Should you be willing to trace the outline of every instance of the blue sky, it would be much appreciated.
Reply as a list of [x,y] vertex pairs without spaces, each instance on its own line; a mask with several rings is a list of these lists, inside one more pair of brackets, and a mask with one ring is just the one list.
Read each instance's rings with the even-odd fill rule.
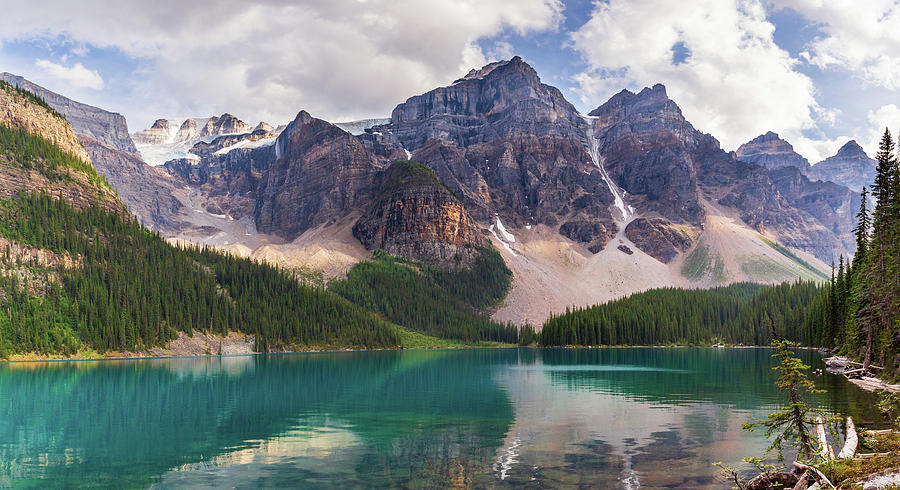
[[661,81],[695,127],[717,136],[727,151],[769,129],[778,132],[814,163],[853,137],[870,152],[885,125],[900,131],[900,8],[897,0],[870,0],[864,9],[847,0],[693,0],[679,3],[666,0],[309,0],[303,1],[265,0],[180,3],[173,0],[139,3],[85,0],[74,7],[61,0],[8,5],[0,26],[0,71],[10,71],[69,97],[125,114],[132,132],[147,127],[157,117],[205,116],[230,112],[253,124],[262,119],[275,124],[289,121],[301,108],[332,121],[383,116],[405,98],[444,84],[489,61],[519,54],[537,70],[545,83],[557,86],[580,111],[589,111],[623,88],[635,90]]

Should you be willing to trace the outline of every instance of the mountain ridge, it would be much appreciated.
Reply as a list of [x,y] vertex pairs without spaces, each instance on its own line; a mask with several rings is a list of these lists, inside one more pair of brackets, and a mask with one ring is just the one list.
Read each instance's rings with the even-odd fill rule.
[[[331,256],[337,243],[351,264],[366,251],[348,232],[379,195],[385,170],[396,160],[414,160],[432,169],[439,182],[457,196],[476,226],[516,273],[509,299],[497,311],[497,319],[540,323],[543,315],[574,303],[589,304],[655,286],[705,286],[744,280],[771,282],[816,274],[770,244],[780,242],[792,248],[801,261],[825,273],[829,259],[851,251],[853,193],[841,186],[812,181],[791,166],[770,169],[723,151],[715,137],[694,129],[660,83],[637,92],[621,91],[585,116],[579,113],[556,88],[542,83],[536,71],[518,56],[474,70],[450,84],[407,99],[396,106],[388,123],[376,120],[345,126],[355,134],[303,112],[278,135],[252,133],[195,144],[191,158],[169,160],[162,168],[182,210],[175,213],[187,224],[170,232],[178,238],[270,257],[294,257]],[[582,281],[588,293],[570,292],[567,284]],[[384,247],[384,239],[367,243],[369,249]],[[172,209],[156,205],[162,215]],[[734,242],[732,232],[745,241]]]

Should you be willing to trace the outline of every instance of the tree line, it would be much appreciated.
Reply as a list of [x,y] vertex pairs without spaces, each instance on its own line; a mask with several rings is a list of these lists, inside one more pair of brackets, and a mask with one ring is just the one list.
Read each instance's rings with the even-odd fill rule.
[[539,336],[540,344],[548,346],[565,345],[700,345],[721,342],[732,344],[765,345],[771,341],[770,320],[789,327],[787,336],[809,342],[815,338],[813,334],[802,327],[807,305],[819,296],[822,286],[814,282],[800,280],[771,287],[747,282],[705,290],[689,290],[674,288],[661,288],[639,293],[603,304],[583,308],[567,309],[565,313],[551,316],[544,324]]
[[842,353],[860,359],[867,370],[873,362],[894,372],[900,362],[896,355],[900,352],[900,162],[900,155],[890,131],[886,129],[880,141],[877,156],[876,178],[869,189],[863,188],[861,205],[857,215],[857,225],[855,231],[857,249],[852,261],[840,257],[837,268],[827,288],[820,296],[811,309],[808,320],[810,328],[821,332],[823,344],[840,349]]

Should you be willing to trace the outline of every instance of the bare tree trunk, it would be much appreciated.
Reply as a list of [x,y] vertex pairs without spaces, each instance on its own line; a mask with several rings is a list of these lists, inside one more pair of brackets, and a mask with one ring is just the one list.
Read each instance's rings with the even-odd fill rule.
[[864,371],[868,371],[871,361],[871,356],[873,337],[873,326],[871,321],[866,321],[866,344],[863,367]]

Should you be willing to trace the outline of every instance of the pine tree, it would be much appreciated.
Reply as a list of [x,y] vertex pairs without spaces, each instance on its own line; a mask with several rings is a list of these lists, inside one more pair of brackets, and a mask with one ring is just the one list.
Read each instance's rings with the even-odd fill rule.
[[861,192],[861,200],[860,209],[856,216],[857,220],[857,225],[854,229],[856,240],[856,253],[853,259],[852,269],[856,272],[865,261],[868,251],[870,236],[870,230],[872,225],[868,210],[868,191],[864,185]]
[[[875,181],[872,186],[872,194],[876,201],[873,217],[871,245],[867,251],[867,270],[859,280],[862,287],[858,316],[865,329],[866,337],[863,368],[867,369],[871,364],[875,339],[881,337],[891,326],[895,302],[893,287],[894,281],[890,274],[892,268],[890,260],[893,230],[896,226],[892,223],[895,195],[898,190],[894,188],[896,171],[895,147],[890,131],[886,129],[880,143],[878,152],[876,156],[877,164]],[[880,345],[879,354],[883,359],[885,345]]]

